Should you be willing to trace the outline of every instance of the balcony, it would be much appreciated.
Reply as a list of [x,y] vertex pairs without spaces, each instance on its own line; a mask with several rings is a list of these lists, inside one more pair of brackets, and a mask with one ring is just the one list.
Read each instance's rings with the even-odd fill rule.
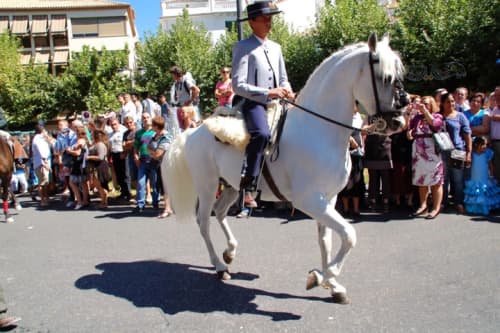
[[236,12],[236,0],[163,0],[161,4],[162,6],[162,15],[167,17],[178,16],[181,12],[185,7],[191,15],[196,14],[204,14],[218,12]]

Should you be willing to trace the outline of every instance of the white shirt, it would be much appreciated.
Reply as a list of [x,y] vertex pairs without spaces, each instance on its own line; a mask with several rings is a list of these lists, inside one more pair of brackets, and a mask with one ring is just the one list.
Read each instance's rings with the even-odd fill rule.
[[110,147],[111,154],[112,153],[119,153],[123,152],[123,136],[126,130],[127,130],[124,126],[120,125],[120,128],[115,132],[111,132],[108,136],[108,140]]
[[42,134],[36,134],[33,139],[32,144],[32,152],[33,166],[35,169],[50,161],[51,152],[49,143],[46,140]]
[[120,114],[120,119],[122,124],[123,124],[126,117],[129,116],[133,118],[136,123],[138,119],[137,117],[136,108],[135,104],[131,101],[130,101],[125,104],[122,107]]

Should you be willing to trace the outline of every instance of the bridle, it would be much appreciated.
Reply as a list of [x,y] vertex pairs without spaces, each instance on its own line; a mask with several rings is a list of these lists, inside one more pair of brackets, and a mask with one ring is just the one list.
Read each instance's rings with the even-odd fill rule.
[[[352,130],[384,135],[386,135],[384,132],[387,127],[387,121],[380,117],[373,117],[373,128],[369,130],[352,126],[327,117],[317,113],[288,99],[281,99],[281,104],[290,104],[306,112],[327,122]],[[382,113],[380,104],[380,100],[377,88],[374,66],[375,64],[379,63],[379,59],[373,56],[373,52],[369,52],[369,62],[372,86],[376,107],[376,115],[381,115]],[[407,99],[406,94],[402,88],[401,82],[397,81],[396,85],[398,85],[398,92],[396,96],[396,101],[398,105],[402,107],[409,104],[402,99]]]

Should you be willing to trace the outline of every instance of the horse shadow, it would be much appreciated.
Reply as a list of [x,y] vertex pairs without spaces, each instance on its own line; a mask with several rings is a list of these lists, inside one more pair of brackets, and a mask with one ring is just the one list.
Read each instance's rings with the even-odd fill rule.
[[224,282],[217,280],[210,267],[206,267],[152,260],[151,261],[119,262],[102,263],[95,267],[102,273],[82,276],[75,283],[76,287],[83,290],[95,289],[103,293],[128,300],[138,307],[154,307],[160,309],[165,313],[172,315],[182,312],[206,313],[217,312],[225,312],[229,314],[251,314],[269,317],[274,321],[300,320],[301,316],[290,312],[270,311],[259,309],[257,304],[253,302],[257,296],[265,296],[280,299],[291,299],[316,300],[328,302],[330,300],[317,297],[306,297],[293,295],[285,293],[274,293],[258,289],[242,287],[235,284],[234,280],[242,280],[251,281],[260,277],[250,273],[233,273],[231,282]]

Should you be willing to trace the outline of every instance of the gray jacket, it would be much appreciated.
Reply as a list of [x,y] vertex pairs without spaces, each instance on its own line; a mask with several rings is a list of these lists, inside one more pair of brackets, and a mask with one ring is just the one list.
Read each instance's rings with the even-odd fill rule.
[[269,101],[268,96],[268,91],[273,88],[278,87],[291,88],[287,75],[280,45],[268,39],[263,46],[254,34],[252,36],[235,44],[233,48],[232,71],[232,83],[235,94],[266,105]]

